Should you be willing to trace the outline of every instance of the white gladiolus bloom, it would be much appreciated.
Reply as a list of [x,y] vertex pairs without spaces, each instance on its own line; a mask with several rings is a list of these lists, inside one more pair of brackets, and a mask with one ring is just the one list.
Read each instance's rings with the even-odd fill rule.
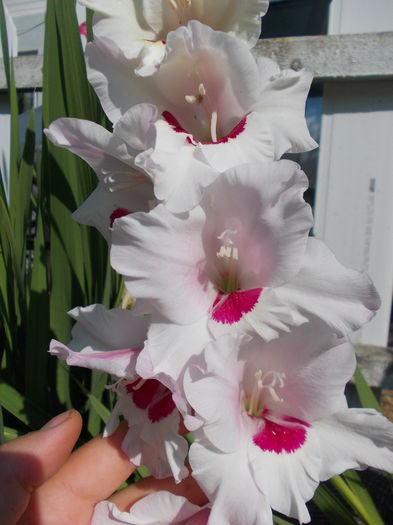
[[79,156],[89,164],[97,174],[98,180],[98,186],[83,204],[74,212],[73,216],[78,222],[96,227],[107,240],[110,236],[110,228],[115,218],[136,211],[148,211],[155,201],[151,180],[143,170],[137,166],[135,161],[137,156],[140,152],[152,147],[156,141],[156,135],[154,124],[156,117],[156,108],[148,103],[132,107],[115,126],[113,133],[93,122],[72,118],[62,118],[55,121],[45,131],[46,135],[55,145],[66,149]]
[[129,512],[120,512],[114,504],[108,501],[101,502],[96,505],[91,525],[114,525],[119,524],[142,525],[207,525],[210,512],[208,506],[200,507],[191,503],[185,498],[181,496],[177,496],[167,491],[161,491],[149,495],[138,501],[134,504]]
[[266,163],[245,165],[221,174],[206,191],[200,205],[187,214],[174,216],[161,204],[149,213],[139,213],[115,221],[112,234],[111,262],[114,269],[122,274],[131,295],[149,301],[155,310],[144,351],[148,352],[154,373],[165,373],[178,382],[190,356],[201,353],[208,341],[226,332],[258,333],[265,340],[276,338],[279,332],[306,322],[311,314],[319,316],[341,336],[358,328],[373,316],[379,305],[378,294],[367,276],[342,266],[322,242],[307,236],[312,223],[310,208],[301,197],[307,185],[307,179],[297,164],[287,161]]
[[113,42],[106,39],[98,39],[88,46],[86,53],[89,78],[110,120],[115,123],[134,105],[143,102],[155,104],[159,110],[156,125],[157,140],[153,147],[138,159],[138,164],[150,174],[154,183],[156,196],[175,212],[187,211],[199,202],[201,190],[214,179],[217,173],[243,163],[279,159],[283,153],[305,151],[315,148],[316,144],[309,134],[304,116],[305,102],[312,78],[310,72],[286,70],[281,72],[272,60],[265,58],[255,59],[243,42],[226,34],[193,21],[168,35],[165,58],[156,74],[148,78],[137,77],[130,70],[131,64]]
[[[305,503],[312,498],[319,483],[350,468],[364,469],[369,466],[393,472],[393,424],[374,410],[347,408],[344,390],[356,367],[354,348],[347,342],[332,337],[331,329],[316,319],[309,322],[269,343],[261,344],[260,340],[225,336],[208,346],[205,351],[206,368],[191,367],[185,379],[185,390],[188,400],[204,425],[194,433],[195,440],[190,451],[190,461],[194,477],[210,498],[212,504],[211,523],[266,525],[266,500],[272,509],[306,523],[311,520]],[[230,477],[229,472],[237,473]]]
[[165,43],[167,39],[168,33],[187,23],[191,20],[197,20],[217,30],[223,31],[240,38],[250,47],[254,46],[259,37],[261,30],[261,17],[266,13],[269,4],[268,0],[200,0],[166,0],[162,1],[154,0],[79,0],[81,4],[95,11],[93,29],[95,38],[105,37],[113,40],[129,59],[133,59],[135,63],[135,70],[138,75],[144,76],[153,74],[159,66],[165,54]]
[[107,310],[101,305],[92,305],[85,308],[77,308],[70,312],[71,317],[77,321],[72,330],[72,339],[68,346],[53,340],[50,346],[50,352],[69,364],[109,373],[114,377],[115,382],[112,388],[116,392],[118,399],[105,430],[104,435],[109,436],[115,431],[120,421],[120,415],[126,419],[129,427],[122,443],[122,449],[136,466],[146,465],[154,476],[162,479],[173,475],[178,482],[189,474],[184,464],[187,453],[187,442],[179,433],[180,415],[174,401],[182,401],[174,382],[160,376],[144,379],[139,376],[137,362],[144,344],[150,320],[149,316],[139,316],[128,310],[117,309]]

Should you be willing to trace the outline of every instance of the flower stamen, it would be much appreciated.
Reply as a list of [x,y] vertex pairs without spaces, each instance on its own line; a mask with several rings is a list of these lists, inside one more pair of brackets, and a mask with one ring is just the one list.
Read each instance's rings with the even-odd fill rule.
[[239,252],[237,247],[233,245],[233,242],[230,236],[237,233],[237,231],[227,229],[217,238],[223,242],[216,254],[218,261],[219,272],[221,275],[221,282],[219,287],[222,292],[226,293],[230,293],[238,290],[239,286],[237,275],[238,275],[238,268]]
[[276,402],[282,403],[283,399],[277,393],[275,389],[278,388],[283,388],[285,385],[284,378],[285,380],[285,373],[281,373],[274,371],[269,371],[264,374],[260,368],[255,374],[255,379],[254,384],[249,401],[245,403],[247,414],[252,417],[260,417],[265,409],[266,402],[270,399]]

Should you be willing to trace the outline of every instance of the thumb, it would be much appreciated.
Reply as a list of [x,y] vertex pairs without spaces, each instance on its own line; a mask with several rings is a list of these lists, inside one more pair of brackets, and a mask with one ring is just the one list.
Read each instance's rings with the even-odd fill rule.
[[55,417],[39,430],[31,433],[5,444],[0,447],[0,488],[2,496],[0,500],[0,516],[2,516],[2,525],[14,525],[23,513],[27,506],[30,498],[31,492],[56,473],[65,462],[69,456],[81,430],[81,416],[74,410],[70,410]]

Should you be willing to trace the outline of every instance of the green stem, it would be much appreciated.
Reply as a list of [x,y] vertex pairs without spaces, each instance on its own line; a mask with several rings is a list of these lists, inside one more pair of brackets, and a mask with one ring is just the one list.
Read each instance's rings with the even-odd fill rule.
[[333,485],[339,492],[345,500],[359,515],[368,525],[373,525],[373,521],[360,500],[343,479],[339,476],[333,476],[330,480]]

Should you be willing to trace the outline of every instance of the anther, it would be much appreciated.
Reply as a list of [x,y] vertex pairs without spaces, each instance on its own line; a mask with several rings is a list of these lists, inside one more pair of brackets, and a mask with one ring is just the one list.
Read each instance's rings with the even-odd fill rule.
[[193,95],[187,95],[186,94],[185,99],[188,104],[195,104],[197,101],[197,97]]
[[203,83],[200,83],[198,87],[198,91],[201,96],[204,97],[206,95],[206,91],[205,87]]

